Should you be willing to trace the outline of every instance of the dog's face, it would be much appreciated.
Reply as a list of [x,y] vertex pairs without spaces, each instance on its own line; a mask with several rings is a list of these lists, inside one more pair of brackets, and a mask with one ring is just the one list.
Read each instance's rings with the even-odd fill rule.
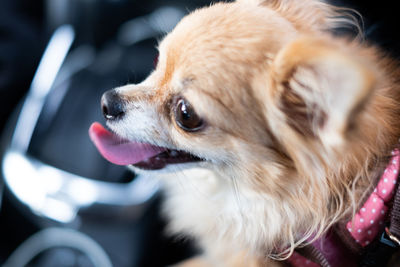
[[[347,116],[365,100],[371,82],[367,72],[345,58],[341,53],[334,52],[337,47],[316,39],[298,39],[302,31],[289,19],[270,7],[257,3],[240,3],[218,4],[195,12],[182,20],[172,33],[163,40],[159,47],[159,62],[153,73],[141,84],[124,86],[106,93],[103,98],[103,109],[108,117],[108,126],[121,137],[162,147],[169,150],[160,155],[135,163],[136,167],[148,169],[172,169],[178,167],[198,165],[231,172],[235,176],[245,170],[261,169],[258,178],[270,180],[292,171],[294,167],[285,143],[282,139],[298,137],[309,140],[329,128],[327,141],[340,142],[349,124]],[[331,103],[314,103],[325,100],[319,92],[306,92],[323,83],[328,87],[330,82],[334,83],[343,82],[343,90],[359,90],[345,103],[333,103],[333,107],[320,107],[321,104],[331,105]],[[334,102],[346,93],[339,90],[333,96],[328,92],[324,92],[330,99],[326,101]],[[329,70],[341,65],[354,73],[337,72],[330,75]],[[326,118],[330,108],[334,110],[336,118]],[[307,105],[315,105],[310,112]],[[300,73],[301,77],[295,77],[295,73]]]
[[[169,149],[188,153],[178,153],[185,165],[197,165],[220,168],[233,167],[241,168],[252,158],[259,157],[272,162],[276,161],[275,142],[265,115],[264,95],[253,88],[253,77],[263,75],[270,67],[273,58],[286,42],[293,38],[295,30],[290,23],[269,9],[252,9],[236,4],[220,4],[204,10],[200,10],[185,18],[159,45],[159,60],[156,69],[145,81],[137,85],[128,85],[109,92],[103,97],[104,108],[111,113],[114,105],[123,109],[123,115],[108,120],[108,126],[120,136],[127,139],[149,143]],[[148,169],[172,169],[185,167],[177,160],[160,157],[160,161],[173,164],[157,164],[154,159],[147,163],[139,162],[136,166]],[[177,152],[168,151],[172,158]],[[268,16],[268,24],[264,18]]]
[[[364,58],[357,45],[344,40],[337,40],[324,32],[336,25],[334,8],[318,1],[308,0],[299,7],[297,1],[277,1],[243,1],[219,4],[196,11],[182,20],[172,33],[168,34],[159,47],[159,60],[156,68],[145,81],[139,84],[120,87],[106,93],[103,97],[103,110],[107,118],[107,124],[118,136],[131,141],[146,143],[145,147],[131,146],[139,151],[119,152],[104,143],[113,143],[111,135],[96,125],[91,133],[104,155],[117,164],[132,164],[139,169],[171,171],[198,166],[211,169],[222,176],[234,179],[279,201],[285,201],[289,206],[282,205],[282,213],[303,213],[286,216],[300,224],[327,215],[328,202],[332,200],[332,188],[338,191],[335,184],[346,181],[324,180],[333,165],[342,172],[347,159],[358,156],[357,142],[367,142],[377,138],[367,129],[376,124],[370,115],[366,115],[379,74]],[[314,224],[312,229],[301,229],[311,234],[319,227]],[[353,148],[352,155],[345,154]],[[289,230],[281,229],[281,234]]]

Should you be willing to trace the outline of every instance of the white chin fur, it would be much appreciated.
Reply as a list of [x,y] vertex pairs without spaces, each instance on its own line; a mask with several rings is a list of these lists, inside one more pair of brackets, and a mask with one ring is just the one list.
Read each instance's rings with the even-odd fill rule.
[[192,173],[192,170],[196,170],[199,168],[206,168],[207,163],[205,162],[200,161],[198,162],[193,162],[178,164],[170,164],[165,167],[161,169],[153,170],[148,170],[136,167],[132,165],[128,165],[127,167],[132,171],[139,175],[141,174],[152,175],[156,176],[164,174],[177,175],[182,175],[179,173],[184,172],[184,173],[188,172]]

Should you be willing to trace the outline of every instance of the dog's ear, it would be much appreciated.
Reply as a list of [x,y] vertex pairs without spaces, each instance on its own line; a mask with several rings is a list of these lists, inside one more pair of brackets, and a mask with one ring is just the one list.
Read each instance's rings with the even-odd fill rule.
[[361,56],[357,56],[357,49],[349,44],[323,41],[318,39],[303,37],[292,42],[282,49],[274,60],[271,72],[274,100],[285,117],[286,123],[300,135],[309,138],[319,138],[326,146],[334,146],[343,144],[348,133],[356,128],[359,117],[365,109],[374,90],[377,78],[377,74],[367,62]]

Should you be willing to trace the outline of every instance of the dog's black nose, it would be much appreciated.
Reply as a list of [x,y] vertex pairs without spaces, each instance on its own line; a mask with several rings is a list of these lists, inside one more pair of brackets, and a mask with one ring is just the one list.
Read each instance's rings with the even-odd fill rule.
[[109,90],[103,94],[101,101],[101,106],[104,117],[108,120],[111,120],[120,119],[125,113],[124,101],[120,96],[115,90]]

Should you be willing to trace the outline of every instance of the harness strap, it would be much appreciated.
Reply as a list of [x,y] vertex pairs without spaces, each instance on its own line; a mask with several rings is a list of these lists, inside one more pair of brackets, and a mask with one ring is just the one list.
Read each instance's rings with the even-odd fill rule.
[[399,250],[400,246],[400,186],[398,186],[395,196],[392,210],[390,216],[390,222],[389,227],[386,227],[380,238],[378,238],[365,249],[360,261],[359,266],[362,267],[386,266],[395,252]]
[[[320,266],[357,266],[357,262],[359,267],[377,267],[386,266],[392,256],[400,247],[400,185],[400,178],[399,174],[400,170],[400,151],[396,149],[392,153],[393,157],[383,173],[379,182],[373,193],[369,197],[360,211],[355,216],[352,220],[345,225],[351,236],[360,246],[360,248],[364,247],[363,252],[361,253],[344,249],[340,250],[336,249],[345,247],[341,238],[334,238],[337,231],[331,231],[322,239],[315,240],[310,246],[298,249],[287,261],[294,266],[304,266],[313,263]],[[384,225],[385,217],[390,218],[390,222],[381,236],[379,234]],[[347,254],[356,253],[355,257]],[[391,210],[389,217],[385,216]],[[353,224],[355,228],[353,232]]]

